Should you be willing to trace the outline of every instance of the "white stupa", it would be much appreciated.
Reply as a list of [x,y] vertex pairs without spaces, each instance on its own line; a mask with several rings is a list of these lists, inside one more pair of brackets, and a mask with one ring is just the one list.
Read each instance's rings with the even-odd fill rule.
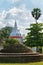
[[14,38],[17,39],[21,44],[23,41],[23,39],[19,30],[18,30],[16,21],[15,20],[15,24],[13,29],[10,35],[10,38]]

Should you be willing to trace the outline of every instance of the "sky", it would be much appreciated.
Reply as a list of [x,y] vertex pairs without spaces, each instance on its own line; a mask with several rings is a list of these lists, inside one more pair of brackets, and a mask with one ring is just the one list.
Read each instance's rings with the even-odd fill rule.
[[27,28],[31,25],[30,24],[35,22],[35,19],[32,17],[31,12],[34,8],[40,8],[41,10],[41,14],[42,14],[38,21],[39,22],[43,23],[43,0],[0,0],[0,29],[6,26],[10,26],[14,27],[15,20],[16,20],[18,28],[20,29],[21,34],[25,34],[26,35],[28,31],[25,29]]

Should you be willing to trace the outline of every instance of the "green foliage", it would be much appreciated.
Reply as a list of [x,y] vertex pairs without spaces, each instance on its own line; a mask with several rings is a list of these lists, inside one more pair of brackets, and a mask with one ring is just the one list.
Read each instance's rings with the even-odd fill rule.
[[16,39],[10,38],[7,38],[5,41],[5,42],[4,46],[3,44],[4,48],[9,45],[18,44],[20,42]]
[[19,43],[17,39],[9,38],[6,40],[7,45],[8,44],[14,44],[17,43],[15,44]]
[[3,40],[4,42],[6,38],[8,38],[12,30],[12,27],[5,27],[1,29],[0,32],[0,44],[3,44]]
[[2,34],[1,36],[5,37],[3,38],[8,38],[12,30],[12,27],[5,27],[0,30]]
[[31,12],[33,17],[34,17],[36,21],[37,23],[37,21],[41,15],[41,10],[38,8],[34,8],[32,12]]
[[43,46],[43,31],[42,33],[43,28],[43,24],[41,22],[40,24],[38,23],[34,24],[32,24],[31,23],[30,28],[26,29],[30,32],[28,32],[26,37],[25,40],[24,44],[31,47],[36,46],[36,47],[39,46]]

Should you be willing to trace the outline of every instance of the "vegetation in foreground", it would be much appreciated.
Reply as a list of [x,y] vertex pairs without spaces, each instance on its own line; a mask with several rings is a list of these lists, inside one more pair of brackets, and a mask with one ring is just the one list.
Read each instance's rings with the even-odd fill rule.
[[33,63],[0,63],[0,65],[43,65],[43,62],[35,62]]

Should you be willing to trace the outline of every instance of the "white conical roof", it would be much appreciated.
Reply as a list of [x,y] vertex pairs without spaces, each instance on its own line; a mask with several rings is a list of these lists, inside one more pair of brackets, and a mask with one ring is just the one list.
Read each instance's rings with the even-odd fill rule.
[[15,24],[13,29],[10,35],[11,36],[21,36],[21,34],[17,27],[17,24],[15,20]]
[[15,29],[17,29],[17,24],[15,20],[14,30]]

